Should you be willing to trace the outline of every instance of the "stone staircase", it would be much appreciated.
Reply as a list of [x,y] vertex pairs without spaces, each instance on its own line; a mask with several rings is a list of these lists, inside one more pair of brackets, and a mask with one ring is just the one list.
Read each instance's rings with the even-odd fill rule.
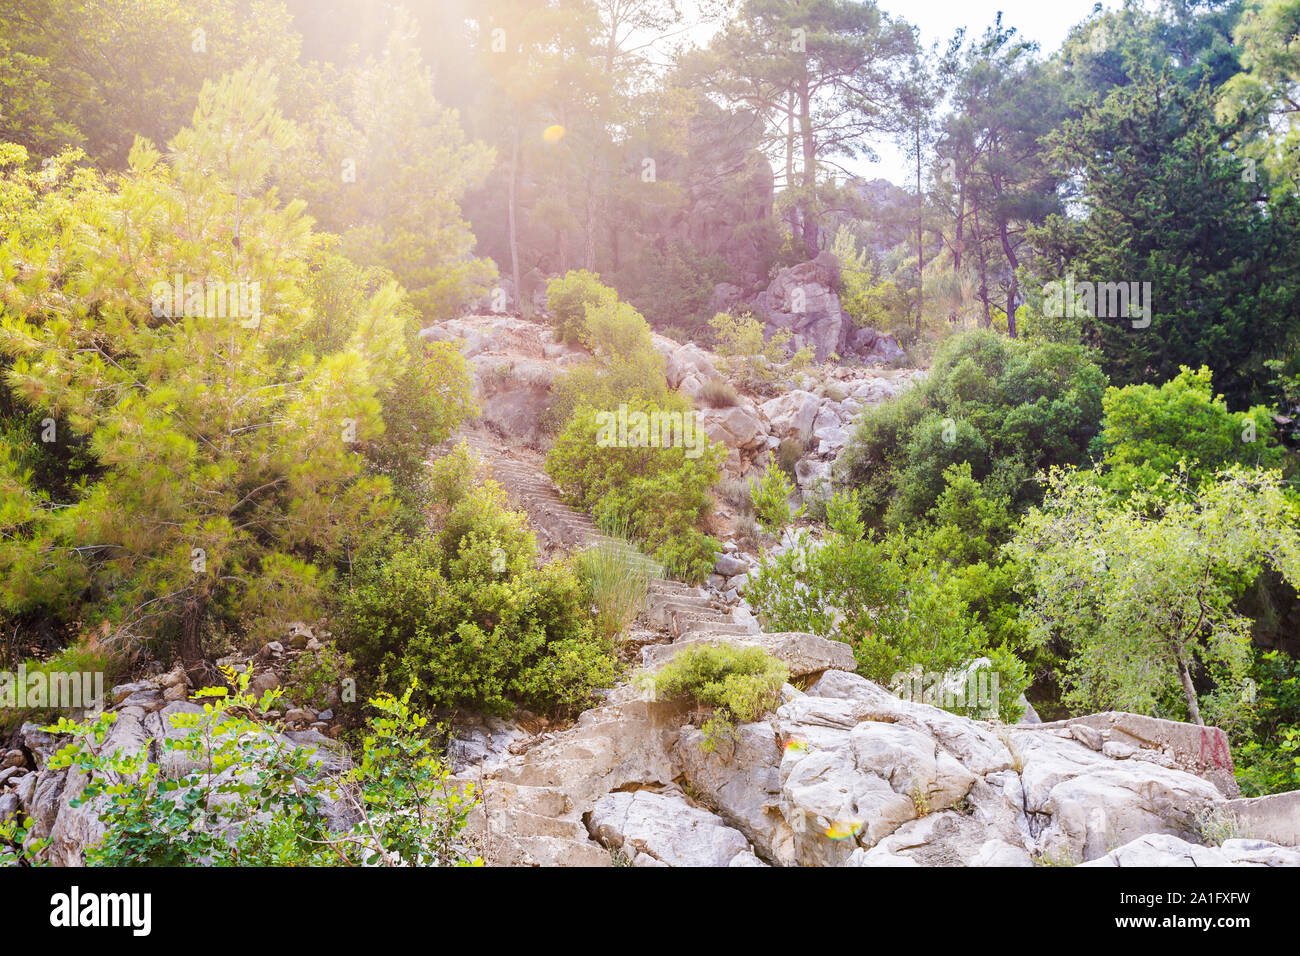
[[[460,777],[478,787],[480,801],[469,827],[486,860],[494,865],[607,866],[612,863],[610,852],[591,838],[582,817],[592,803],[605,793],[655,780],[667,787],[680,772],[666,758],[686,716],[678,705],[650,700],[642,690],[626,684],[610,690],[604,702],[582,714],[575,725],[544,740],[485,774],[471,769]],[[443,445],[436,454],[446,454],[462,442],[476,452],[516,506],[525,512],[544,550],[571,553],[594,546],[620,548],[654,568],[647,601],[634,629],[655,631],[649,643],[666,643],[709,636],[753,634],[758,625],[737,621],[730,610],[702,589],[662,577],[660,567],[626,543],[603,534],[589,516],[564,503],[547,475],[513,453],[505,443],[480,430],[466,429]]]

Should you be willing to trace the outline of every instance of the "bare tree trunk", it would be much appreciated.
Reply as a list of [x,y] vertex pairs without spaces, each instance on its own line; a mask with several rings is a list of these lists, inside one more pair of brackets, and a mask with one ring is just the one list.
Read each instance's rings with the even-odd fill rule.
[[1018,260],[1014,248],[1010,242],[1006,221],[1000,223],[1000,234],[1002,246],[1010,268],[1010,283],[1007,296],[1007,316],[1009,337],[1017,338],[1016,313],[1016,303],[1018,296],[1018,278],[1017,274]]
[[987,259],[985,247],[981,233],[977,206],[972,212],[975,240],[978,253],[980,276],[979,293],[983,310],[983,325],[985,329],[991,328],[991,311],[988,292],[987,271]]
[[800,115],[800,132],[803,150],[803,181],[804,193],[803,236],[806,252],[809,258],[815,258],[819,252],[819,234],[817,218],[813,211],[816,189],[816,142],[810,114],[810,100],[807,92],[802,92],[799,99]]
[[201,629],[203,614],[203,605],[198,598],[192,600],[185,606],[181,623],[181,636],[178,648],[181,664],[194,687],[202,687],[208,684],[210,675],[208,665],[202,650]]
[[921,136],[921,128],[918,120],[915,131],[916,177],[917,205],[917,260],[918,268],[916,305],[917,309],[915,329],[918,340],[922,332],[923,298],[923,211]]
[[1180,652],[1177,657],[1177,666],[1180,680],[1190,716],[1193,722],[1204,727],[1204,722],[1201,715],[1195,689],[1186,660]]
[[584,267],[587,271],[596,272],[596,250],[595,233],[597,213],[597,201],[596,192],[592,181],[594,177],[594,172],[589,174],[587,181],[586,208],[586,220],[584,252]]
[[520,271],[516,222],[516,198],[519,154],[519,131],[517,121],[512,131],[510,178],[508,182],[508,227],[512,274],[517,306],[522,311],[522,293],[520,285]]

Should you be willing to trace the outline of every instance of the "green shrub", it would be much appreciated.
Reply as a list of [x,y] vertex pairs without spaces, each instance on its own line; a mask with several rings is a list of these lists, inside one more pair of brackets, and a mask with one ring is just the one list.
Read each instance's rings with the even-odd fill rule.
[[670,576],[689,584],[698,585],[704,582],[713,571],[720,545],[717,539],[695,528],[688,528],[662,542],[655,550],[655,557],[663,564],[665,572]]
[[[713,506],[710,491],[717,481],[725,447],[711,442],[701,430],[694,433],[698,443],[688,448],[685,442],[669,442],[667,446],[620,447],[608,431],[608,422],[593,408],[580,408],[557,438],[547,456],[546,469],[567,502],[591,512],[601,527],[624,528],[632,538],[646,547],[671,573],[699,567],[701,552],[711,546],[716,553],[716,542],[692,532]],[[656,415],[671,411],[646,402],[628,402],[628,412]]]
[[906,527],[923,519],[945,488],[944,473],[951,466],[969,462],[974,478],[984,483],[993,497],[1006,496],[1013,511],[1021,511],[1041,499],[1041,487],[1032,480],[1037,471],[1059,464],[1081,464],[1087,460],[1088,447],[1100,424],[1105,377],[1089,351],[1078,345],[1014,340],[986,329],[953,336],[938,352],[928,377],[889,401],[863,412],[857,429],[836,466],[837,483],[860,488],[867,524],[876,527]]
[[1029,684],[1025,666],[1010,645],[995,643],[946,564],[928,551],[924,538],[913,539],[897,533],[884,539],[858,536],[863,528],[854,500],[843,497],[827,510],[835,515],[836,526],[818,548],[807,544],[764,558],[747,585],[746,597],[769,631],[807,631],[849,643],[854,649],[860,674],[885,686],[918,671],[928,680],[958,673],[980,658],[988,657],[998,677],[997,702],[955,701],[948,709],[981,716],[986,704],[993,704],[1003,719],[1015,721],[1020,715],[1019,697]]
[[791,355],[786,354],[791,332],[783,330],[765,338],[762,322],[748,314],[718,313],[709,321],[717,339],[715,350],[722,360],[723,369],[729,378],[751,388],[765,387],[807,366],[814,356],[810,349],[804,347]]
[[593,633],[581,586],[572,569],[559,561],[537,568],[537,543],[521,513],[508,509],[504,493],[469,450],[462,446],[432,465],[430,481],[440,494],[429,534],[368,552],[357,559],[350,590],[343,596],[341,614],[345,642],[362,672],[373,676],[379,688],[397,692],[418,682],[417,703],[429,710],[471,707],[507,713],[515,704],[546,712],[569,713],[582,709],[596,689],[613,683],[614,667],[610,646]]
[[[390,689],[421,681],[417,696],[422,707],[443,711],[466,707],[506,714],[517,705],[549,713],[573,713],[589,702],[595,690],[614,682],[613,659],[608,645],[593,633],[578,580],[568,567],[556,561],[539,569],[534,566],[535,546],[531,535],[514,526],[518,534],[495,534],[483,527],[465,531],[454,550],[439,543],[456,535],[446,532],[400,544],[386,554],[369,555],[357,563],[352,588],[342,598],[342,614],[347,642],[362,672],[373,675],[378,687]],[[496,502],[483,508],[490,522]],[[476,492],[468,500],[477,506],[480,496]]]
[[345,678],[351,675],[353,664],[351,656],[342,651],[333,643],[326,643],[318,652],[305,652],[297,657],[287,674],[284,682],[286,698],[299,706],[309,707],[318,711],[329,707],[334,703],[332,691],[337,691]]
[[797,463],[803,456],[807,449],[804,442],[793,438],[786,438],[781,441],[777,449],[776,464],[791,480],[795,480]]
[[579,408],[614,409],[622,402],[645,401],[670,410],[690,412],[690,400],[669,388],[665,376],[663,356],[653,347],[649,325],[637,312],[625,303],[607,302],[588,308],[583,324],[582,339],[593,351],[592,359],[576,366],[553,382],[550,403],[545,418],[547,427],[554,430],[564,427]]
[[702,749],[711,753],[719,743],[733,736],[735,724],[754,721],[780,704],[782,688],[788,678],[787,666],[760,648],[722,644],[691,646],[678,653],[656,674],[642,676],[641,681],[653,688],[656,699],[664,700],[685,699],[712,711],[702,727],[704,734]]
[[795,520],[803,515],[803,508],[792,509],[789,501],[795,490],[785,472],[772,461],[759,480],[750,481],[750,493],[760,525],[769,533],[778,535]]
[[1249,721],[1233,734],[1235,774],[1243,796],[1258,796],[1300,788],[1300,661],[1281,651],[1258,651],[1254,652],[1250,676],[1250,692],[1240,708],[1249,714]]
[[[37,675],[44,675],[44,686],[51,687],[50,675],[57,674],[75,675],[88,674],[102,674],[102,683],[105,690],[113,686],[115,680],[126,672],[126,665],[120,656],[100,641],[98,633],[82,636],[46,660],[28,659],[20,662],[29,681]],[[13,707],[0,707],[0,734],[12,733],[25,722],[39,722],[54,718],[59,708],[56,701],[51,701],[49,707],[41,708]],[[15,684],[15,690],[21,692],[24,688]],[[89,707],[92,702],[86,699],[84,706]],[[16,681],[16,675],[9,675]]]
[[601,283],[599,276],[585,270],[571,270],[562,277],[551,279],[547,286],[547,307],[553,316],[557,332],[562,340],[571,344],[584,343],[587,327],[587,313],[589,308],[616,304],[617,296],[615,290]]
[[1242,412],[1230,412],[1222,396],[1214,395],[1210,370],[1204,367],[1197,371],[1184,367],[1177,377],[1157,387],[1148,383],[1107,389],[1104,396],[1102,430],[1093,444],[1101,459],[1098,479],[1103,486],[1122,495],[1158,487],[1161,478],[1186,467],[1195,485],[1211,481],[1220,470],[1232,464],[1270,468],[1280,467],[1286,454],[1277,441],[1277,429],[1267,408],[1259,405]]
[[[166,751],[186,756],[195,769],[169,778],[145,751],[106,753],[103,748],[117,715],[111,711],[79,724],[63,719],[48,730],[73,737],[49,762],[52,769],[71,767],[92,777],[71,805],[94,806],[106,832],[101,842],[87,849],[87,863],[102,866],[441,865],[474,863],[460,837],[475,799],[473,788],[456,786],[433,754],[424,732],[425,719],[409,710],[409,693],[400,700],[381,695],[370,702],[381,714],[371,721],[359,764],[334,780],[323,780],[308,751],[268,732],[254,717],[264,717],[276,704],[280,692],[272,691],[259,700],[248,693],[249,675],[226,671],[231,687],[208,687],[197,694],[205,700],[204,712],[171,715],[176,732],[166,739]],[[350,831],[332,831],[322,811],[327,800],[339,800],[360,819]]]

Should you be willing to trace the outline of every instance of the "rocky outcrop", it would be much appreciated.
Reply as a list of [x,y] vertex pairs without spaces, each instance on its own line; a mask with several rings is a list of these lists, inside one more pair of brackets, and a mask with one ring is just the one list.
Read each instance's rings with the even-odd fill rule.
[[[843,358],[854,357],[868,364],[895,364],[904,360],[905,353],[892,336],[867,327],[858,327],[843,310],[836,290],[839,282],[839,266],[835,256],[827,250],[811,260],[780,270],[764,291],[756,296],[753,302],[755,312],[764,318],[766,337],[782,332],[789,332],[792,349],[810,348],[817,362],[823,362],[833,355]],[[715,292],[715,297],[726,298],[729,294]]]
[[764,866],[753,853],[744,835],[727,825],[717,815],[690,803],[677,788],[669,788],[663,791],[645,790],[611,793],[599,799],[588,817],[588,827],[593,837],[612,849],[619,851],[635,866]]
[[[865,866],[1070,864],[1088,861],[1126,865],[1133,854],[1191,846],[1225,865],[1294,865],[1297,851],[1264,840],[1231,840],[1216,848],[1200,847],[1199,821],[1208,809],[1223,813],[1232,803],[1208,778],[1152,760],[1109,754],[1077,739],[1069,726],[1012,727],[972,720],[900,698],[847,670],[852,658],[824,648],[810,655],[807,641],[760,634],[730,640],[766,646],[797,673],[821,675],[802,692],[787,686],[785,703],[767,720],[738,726],[730,740],[706,753],[701,731],[686,720],[689,714],[667,702],[653,702],[625,687],[570,729],[485,776],[486,791],[504,797],[503,786],[548,791],[573,844],[582,844],[577,823],[618,858],[639,865],[838,865]],[[513,829],[519,819],[532,841],[540,822],[501,799],[480,825],[503,846],[520,842]],[[723,638],[703,634],[643,651],[644,666],[652,672],[673,656],[674,647]],[[591,862],[590,852],[571,848],[568,855]],[[510,862],[530,862],[516,853]]]
[[1231,839],[1216,847],[1199,845],[1165,834],[1145,835],[1111,851],[1106,855],[1081,865],[1092,867],[1214,867],[1237,866],[1300,866],[1300,850],[1261,840]]
[[779,271],[765,290],[757,296],[755,303],[760,314],[764,317],[768,335],[783,331],[791,333],[790,345],[795,349],[807,347],[813,351],[816,361],[824,362],[833,354],[842,355],[851,322],[841,309],[839,297],[834,291],[837,283],[837,262],[832,254],[826,253],[817,258]]

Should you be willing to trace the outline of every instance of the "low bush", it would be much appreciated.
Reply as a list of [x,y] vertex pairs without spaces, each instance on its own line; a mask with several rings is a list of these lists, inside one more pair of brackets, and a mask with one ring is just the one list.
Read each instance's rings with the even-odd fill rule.
[[807,366],[812,361],[813,353],[806,347],[788,355],[788,346],[792,334],[784,330],[765,338],[762,322],[748,314],[717,313],[710,322],[717,340],[715,350],[722,360],[722,366],[728,377],[746,387],[760,389]]
[[571,344],[579,344],[585,341],[587,314],[589,308],[616,304],[617,295],[616,291],[601,282],[599,276],[586,270],[571,270],[562,277],[551,279],[547,286],[547,308],[552,314],[558,335],[564,341]]
[[285,695],[288,700],[299,706],[309,707],[318,711],[336,706],[339,690],[344,679],[350,676],[354,665],[352,658],[332,643],[327,643],[318,652],[301,654],[294,662],[285,677]]
[[[632,447],[619,447],[618,437],[610,435],[608,422],[593,408],[580,408],[558,436],[547,457],[546,468],[567,502],[591,512],[601,526],[626,529],[631,538],[644,545],[670,572],[689,580],[700,580],[706,552],[716,554],[717,542],[698,532],[696,526],[712,507],[710,491],[718,480],[725,447],[711,442],[702,431],[693,431],[694,442],[660,440],[658,444],[625,442]],[[665,415],[679,414],[645,402],[628,402],[628,415],[646,414],[650,421],[666,422]],[[711,570],[712,558],[706,560]]]
[[[347,646],[363,673],[371,675],[379,688],[393,691],[418,683],[417,702],[424,709],[445,711],[466,706],[504,714],[517,705],[548,713],[574,713],[590,702],[596,689],[612,684],[615,675],[612,649],[592,628],[581,584],[571,568],[559,561],[536,567],[536,543],[522,515],[506,508],[503,490],[489,480],[480,480],[444,505],[431,534],[362,555],[354,569],[351,588],[342,598],[341,618]],[[438,470],[433,480],[454,492],[455,461]]]
[[818,547],[806,541],[775,556],[765,556],[747,585],[746,597],[769,631],[807,631],[849,643],[854,649],[860,675],[889,686],[910,675],[921,675],[927,686],[945,683],[983,657],[998,677],[996,701],[960,699],[943,703],[949,710],[982,717],[991,708],[1007,721],[1020,718],[1019,698],[1029,683],[1025,666],[1011,645],[991,639],[988,626],[968,603],[968,594],[949,566],[931,553],[924,538],[913,539],[897,533],[886,538],[862,537],[864,527],[857,501],[839,497],[826,505],[833,526]]
[[708,379],[703,385],[700,392],[699,399],[703,404],[713,408],[723,408],[732,407],[738,404],[740,397],[735,387],[723,379]]
[[786,474],[775,462],[770,462],[760,479],[750,481],[751,497],[758,520],[763,529],[777,536],[803,514],[803,508],[793,509],[789,502],[795,490]]
[[[48,730],[73,737],[49,762],[52,769],[73,768],[92,777],[71,806],[94,806],[106,835],[87,851],[87,863],[100,866],[448,865],[477,863],[460,836],[476,798],[472,787],[455,785],[432,751],[424,730],[426,719],[411,711],[408,692],[401,700],[383,694],[370,701],[380,714],[372,720],[357,765],[337,778],[324,780],[309,751],[269,732],[255,717],[266,718],[278,701],[278,690],[257,699],[248,692],[249,675],[224,672],[230,687],[208,687],[197,694],[206,703],[203,712],[171,715],[176,733],[166,737],[166,751],[186,756],[193,769],[170,777],[144,752],[103,751],[117,713],[109,712],[79,724],[63,718]],[[357,822],[350,830],[333,829],[322,812],[326,802],[341,802]]]
[[642,683],[652,688],[657,700],[685,699],[711,711],[701,727],[704,735],[701,748],[710,753],[722,742],[733,737],[735,724],[754,721],[780,704],[782,688],[788,678],[787,666],[760,648],[722,644],[691,646],[678,653],[656,674],[642,676]]

